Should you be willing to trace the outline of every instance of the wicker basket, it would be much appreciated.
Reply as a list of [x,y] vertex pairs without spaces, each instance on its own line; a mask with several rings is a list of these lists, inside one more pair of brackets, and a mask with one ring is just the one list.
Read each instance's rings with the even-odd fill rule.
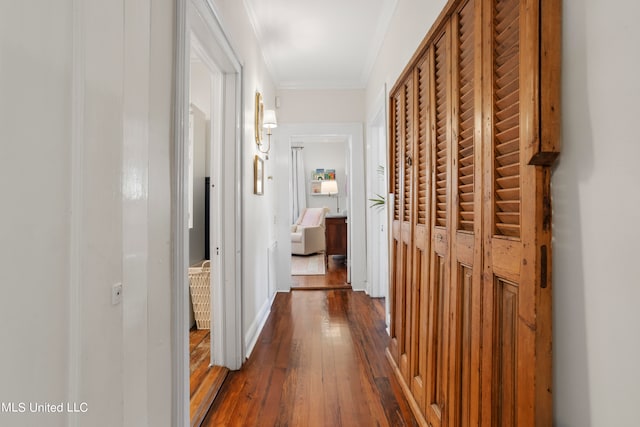
[[194,313],[197,329],[210,329],[210,320],[211,316],[210,307],[210,261],[204,261],[201,267],[193,267],[189,268],[189,276],[190,290]]

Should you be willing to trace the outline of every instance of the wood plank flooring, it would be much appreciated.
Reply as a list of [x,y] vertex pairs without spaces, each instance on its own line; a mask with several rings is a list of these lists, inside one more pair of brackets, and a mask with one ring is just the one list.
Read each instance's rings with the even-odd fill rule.
[[214,399],[221,387],[229,371],[227,368],[216,366],[210,367],[210,330],[202,330],[192,329],[190,332],[190,416],[191,426],[199,426],[204,418]]
[[344,258],[329,256],[328,259],[326,273],[325,275],[305,276],[291,276],[292,283],[291,290],[310,290],[333,289],[351,289],[351,286],[347,282],[347,272]]
[[363,293],[350,290],[295,291],[277,294],[270,314],[251,356],[239,371],[230,372],[202,425],[207,426],[332,426],[416,426],[416,422],[384,353],[389,339],[384,321],[384,300],[370,298]]

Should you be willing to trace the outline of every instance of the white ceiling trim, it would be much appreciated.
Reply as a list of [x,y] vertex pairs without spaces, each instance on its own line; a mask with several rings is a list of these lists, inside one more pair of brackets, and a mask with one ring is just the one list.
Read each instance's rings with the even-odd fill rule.
[[[266,47],[266,38],[262,31],[261,18],[257,13],[251,0],[243,0],[243,5],[252,27],[263,59],[267,69],[278,89],[362,89],[366,87],[390,23],[397,6],[398,0],[382,0],[375,24],[370,25],[368,29],[374,27],[370,32],[371,36],[359,47],[361,53],[360,58],[361,63],[349,63],[343,62],[344,78],[336,78],[335,71],[333,76],[325,78],[314,73],[304,73],[304,70],[299,71],[298,75],[291,75],[285,78],[280,72],[283,68],[287,68],[287,63],[271,57],[270,52]],[[289,15],[285,22],[297,22],[296,18]],[[326,17],[325,26],[330,28],[332,24]],[[295,60],[288,59],[288,64],[295,64]],[[305,63],[304,59],[299,59],[297,63]],[[352,21],[358,23],[357,17],[353,17]],[[339,51],[340,46],[336,46],[334,50]],[[299,20],[303,21],[305,17],[301,16]],[[333,65],[339,66],[336,60]],[[332,61],[328,57],[325,62]],[[289,72],[293,67],[288,67]],[[317,67],[312,71],[318,71]],[[316,74],[312,78],[310,74]],[[356,25],[354,30],[358,31]],[[353,9],[349,13],[353,14]]]

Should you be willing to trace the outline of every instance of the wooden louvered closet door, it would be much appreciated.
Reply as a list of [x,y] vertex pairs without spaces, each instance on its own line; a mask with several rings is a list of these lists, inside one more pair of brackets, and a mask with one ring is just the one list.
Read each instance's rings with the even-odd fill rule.
[[419,423],[426,426],[544,426],[552,424],[551,369],[550,167],[559,152],[559,55],[560,0],[462,0],[452,1],[431,30],[390,93],[391,179],[393,206],[391,289],[391,340],[388,354]]
[[411,257],[412,231],[411,227],[412,211],[412,192],[413,178],[412,174],[413,152],[413,79],[411,75],[403,85],[401,90],[393,99],[392,103],[394,122],[392,144],[393,150],[392,157],[394,164],[392,175],[392,193],[394,197],[394,213],[392,225],[392,253],[394,281],[397,285],[393,291],[391,313],[394,320],[391,332],[392,340],[390,346],[405,380],[409,383],[410,373],[410,366],[409,354],[412,336],[411,313],[412,294]]
[[452,321],[449,329],[450,349],[448,372],[449,379],[448,398],[451,403],[448,408],[448,426],[470,427],[479,425],[479,405],[480,379],[478,374],[480,363],[479,354],[481,331],[482,261],[481,219],[482,207],[482,167],[481,111],[481,48],[479,44],[481,29],[481,0],[470,0],[460,5],[451,18],[452,45],[452,157],[451,174],[453,195],[451,199],[452,227],[450,298],[450,313]]
[[451,217],[448,199],[450,188],[450,110],[450,93],[449,54],[450,32],[445,30],[436,40],[432,49],[433,64],[431,73],[432,89],[431,101],[432,105],[432,173],[433,185],[432,189],[431,230],[433,242],[430,255],[431,270],[428,284],[429,304],[429,313],[427,339],[428,348],[426,401],[428,418],[433,426],[441,426],[446,397],[446,362],[448,355],[448,341],[447,332],[449,328],[448,304],[449,300],[449,234]]
[[414,194],[412,201],[414,209],[413,221],[412,260],[412,301],[411,305],[412,331],[410,354],[410,386],[411,392],[420,406],[419,410],[425,415],[426,409],[426,396],[428,349],[427,341],[429,310],[429,294],[428,290],[429,276],[430,239],[431,175],[431,161],[430,142],[432,137],[430,127],[431,119],[430,115],[431,59],[428,53],[419,62],[413,74],[415,90],[414,94],[416,101],[414,108],[415,161],[412,166],[415,179]]
[[[539,27],[550,9],[559,8],[559,2],[542,1],[532,8],[525,0],[494,0],[486,3],[483,15],[488,49],[483,52],[485,82],[483,114],[487,126],[484,131],[484,208],[483,231],[484,240],[483,347],[483,373],[482,393],[492,397],[491,401],[483,402],[482,415],[484,424],[503,425],[551,425],[551,301],[550,278],[550,171],[548,167],[557,153],[556,141],[538,139],[547,130],[544,125],[558,106],[548,104],[549,97],[559,86],[540,86],[547,64],[541,51],[542,37],[548,39],[554,35],[541,33]],[[549,20],[552,24],[559,16],[559,10]]]

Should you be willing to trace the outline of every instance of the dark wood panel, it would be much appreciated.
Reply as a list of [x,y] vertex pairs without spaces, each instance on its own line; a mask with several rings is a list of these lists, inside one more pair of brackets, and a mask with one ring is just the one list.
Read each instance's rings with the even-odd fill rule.
[[431,315],[428,336],[428,347],[427,396],[427,421],[433,425],[438,426],[442,424],[443,411],[445,403],[445,362],[448,340],[446,324],[448,310],[447,305],[446,261],[442,256],[435,256],[433,265],[434,267],[429,290]]
[[472,399],[477,397],[472,394],[473,373],[472,367],[473,340],[472,335],[474,327],[472,323],[473,315],[473,284],[473,270],[466,266],[459,264],[458,273],[458,280],[459,284],[455,298],[456,302],[456,338],[457,342],[455,347],[456,353],[454,357],[454,377],[453,386],[455,390],[453,395],[457,398],[453,403],[455,412],[451,421],[453,425],[464,427],[472,427],[477,421],[472,415]]
[[403,281],[403,274],[401,254],[400,227],[399,221],[392,222],[392,239],[390,247],[391,255],[391,267],[392,281],[393,285],[390,291],[390,315],[392,320],[390,327],[390,352],[397,366],[399,365],[400,349],[400,343],[403,339],[402,322],[402,317],[404,309],[403,288],[397,284]]
[[325,224],[326,246],[326,255],[340,255],[347,256],[347,237],[348,233],[347,226],[347,217],[325,217]]
[[517,353],[517,327],[518,305],[518,286],[497,278],[496,283],[496,293],[494,306],[496,307],[495,322],[495,340],[496,354],[494,384],[495,426],[516,426],[516,375]]
[[401,243],[403,276],[403,280],[400,287],[403,293],[402,298],[404,303],[401,313],[401,327],[403,332],[403,336],[400,342],[400,350],[399,367],[406,381],[410,382],[411,374],[409,363],[409,354],[411,346],[412,336],[411,319],[412,313],[411,309],[412,295],[412,275],[410,261],[410,248],[404,237]]
[[413,275],[414,275],[411,313],[412,311],[412,331],[416,331],[411,336],[411,348],[410,350],[411,364],[410,368],[411,372],[411,389],[412,393],[419,405],[423,414],[425,413],[425,395],[426,373],[427,369],[426,362],[426,339],[428,320],[428,295],[427,288],[429,271],[427,262],[429,255],[423,249],[416,245],[413,256],[414,262]]

